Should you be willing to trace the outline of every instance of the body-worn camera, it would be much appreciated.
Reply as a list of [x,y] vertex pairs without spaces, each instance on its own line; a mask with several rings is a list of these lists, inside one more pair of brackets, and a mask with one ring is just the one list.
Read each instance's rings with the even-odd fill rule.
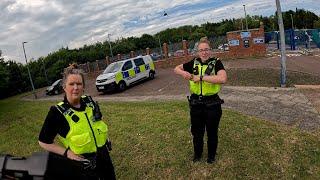
[[193,75],[199,75],[199,71],[197,66],[193,68]]
[[94,104],[93,102],[94,106],[94,121],[98,121],[102,120],[102,114],[100,110],[100,108],[97,100]]

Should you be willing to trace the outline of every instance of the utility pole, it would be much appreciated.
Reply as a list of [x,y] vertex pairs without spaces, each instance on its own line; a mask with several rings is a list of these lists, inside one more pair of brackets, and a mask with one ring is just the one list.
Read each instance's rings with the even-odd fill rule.
[[113,58],[112,47],[111,48],[110,35],[112,35],[108,33],[108,41],[111,55],[112,59]]
[[244,9],[245,17],[246,25],[246,29],[248,32],[248,27],[247,16],[246,12],[245,5],[243,5]]
[[37,99],[37,95],[36,95],[34,86],[31,75],[27,61],[27,59],[25,51],[24,44],[28,42],[22,42],[23,49],[26,63],[28,73],[30,81],[32,87],[32,91],[34,95],[34,98]]
[[284,27],[283,23],[281,7],[280,2],[279,0],[276,0],[276,4],[278,17],[278,22],[280,34],[281,50],[280,48],[281,54],[281,72],[280,85],[281,87],[285,87],[286,85],[286,59],[285,44],[285,40]]

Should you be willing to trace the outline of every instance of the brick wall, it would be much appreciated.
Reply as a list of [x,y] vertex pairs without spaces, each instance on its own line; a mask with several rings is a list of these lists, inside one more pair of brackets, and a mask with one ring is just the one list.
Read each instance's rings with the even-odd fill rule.
[[[227,37],[228,41],[231,40],[239,40],[239,46],[229,46],[229,51],[213,52],[214,56],[220,58],[221,60],[225,59],[246,57],[253,56],[266,56],[266,47],[265,43],[254,43],[254,38],[260,38],[264,40],[264,28],[262,23],[259,29],[249,29],[251,36],[248,38],[250,46],[248,48],[244,47],[243,38],[241,38],[241,31],[235,31],[227,33]],[[194,56],[188,54],[188,42],[184,40],[182,46],[185,53],[185,56],[172,57],[168,57],[168,46],[165,42],[163,45],[163,53],[165,58],[154,62],[157,69],[158,68],[173,68],[178,65],[192,60]],[[79,65],[83,68],[84,72],[88,73],[88,76],[96,77],[98,75],[102,72],[101,70],[105,68],[110,62],[109,57],[106,57],[106,60],[97,61],[90,64],[90,63]],[[146,50],[146,54],[149,54],[152,50],[148,48]],[[136,56],[132,50],[130,54],[131,57]],[[118,58],[121,59],[121,54],[117,54]]]
[[154,62],[155,63],[155,67],[158,68],[172,68],[178,65],[189,61],[193,59],[193,56],[192,56],[186,55],[188,56],[173,57],[169,57],[171,58],[159,60]]
[[[247,31],[251,33],[251,37],[241,37],[241,33],[244,31],[237,31],[229,32],[227,33],[227,37],[229,44],[229,57],[239,57],[258,56],[265,56],[266,54],[266,46],[264,42],[264,28],[262,23],[261,22],[260,28],[254,29],[250,29]],[[239,45],[235,45],[235,46],[230,45],[230,40],[237,40],[239,41]],[[249,47],[245,47],[244,45],[244,41],[245,39],[249,41]],[[259,39],[263,39],[263,43],[259,43],[258,41]]]

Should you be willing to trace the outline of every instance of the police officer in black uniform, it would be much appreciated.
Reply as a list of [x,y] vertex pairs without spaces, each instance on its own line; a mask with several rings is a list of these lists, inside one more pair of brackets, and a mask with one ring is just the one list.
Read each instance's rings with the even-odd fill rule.
[[222,112],[221,105],[224,101],[218,97],[218,92],[220,91],[221,85],[227,81],[227,75],[222,63],[219,59],[212,57],[212,50],[210,46],[210,43],[206,37],[200,39],[197,46],[198,50],[197,57],[186,63],[178,65],[174,70],[176,74],[180,75],[185,79],[189,81],[191,96],[188,97],[190,109],[191,123],[191,132],[193,136],[194,154],[193,162],[201,160],[203,149],[203,139],[205,131],[207,132],[208,142],[207,140],[208,152],[207,163],[213,163],[215,159],[218,142],[218,128]]
[[[113,165],[109,153],[110,147],[107,134],[107,125],[101,120],[102,116],[100,109],[97,103],[93,101],[91,97],[83,95],[85,82],[84,81],[84,77],[81,70],[76,68],[76,65],[72,65],[65,69],[63,81],[63,88],[65,92],[64,100],[56,105],[51,107],[45,120],[39,136],[39,146],[53,154],[52,159],[56,159],[55,163],[50,163],[49,165],[46,179],[116,179]],[[60,144],[54,141],[57,135],[62,143]]]

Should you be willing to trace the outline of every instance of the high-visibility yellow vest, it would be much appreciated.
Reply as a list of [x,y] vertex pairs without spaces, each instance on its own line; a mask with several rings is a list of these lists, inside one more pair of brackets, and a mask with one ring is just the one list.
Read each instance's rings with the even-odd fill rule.
[[101,120],[95,122],[93,111],[93,107],[87,105],[84,111],[77,111],[71,108],[67,108],[67,109],[63,107],[64,102],[60,102],[57,106],[59,111],[63,114],[69,125],[70,129],[65,138],[59,136],[59,138],[65,147],[66,148],[70,148],[75,154],[79,154],[97,152],[97,147],[101,147],[106,144],[107,138],[107,133],[108,129],[106,124]]
[[[203,81],[198,82],[196,83],[190,80],[189,82],[191,95],[192,94],[200,95],[207,96],[208,96],[216,94],[220,91],[221,87],[221,85],[219,84],[215,84]],[[195,59],[194,62],[193,68],[193,72],[197,71],[199,73],[193,75],[203,75],[201,76],[208,75],[214,75],[215,73],[215,64],[217,59],[211,58],[208,64],[204,64],[202,65],[199,61]],[[213,69],[209,72],[205,72],[210,65],[210,69]]]

